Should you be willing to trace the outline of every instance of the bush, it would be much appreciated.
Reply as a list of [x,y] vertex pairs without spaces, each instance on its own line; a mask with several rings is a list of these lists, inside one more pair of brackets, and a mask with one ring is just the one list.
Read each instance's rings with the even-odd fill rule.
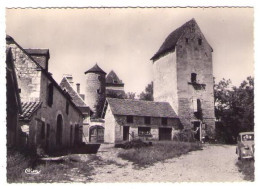
[[190,129],[184,129],[180,131],[174,135],[173,140],[179,142],[195,142],[194,134],[192,130]]
[[27,176],[24,171],[25,171],[26,168],[33,168],[35,165],[36,167],[36,155],[31,153],[25,149],[24,151],[21,150],[19,151],[15,149],[7,149],[7,181],[8,183],[15,182],[23,182],[23,181]]
[[152,146],[152,142],[144,142],[140,139],[134,139],[134,140],[122,143],[116,144],[115,145],[116,148],[121,148],[125,149],[138,148],[150,146]]
[[185,154],[191,151],[198,150],[202,149],[200,143],[179,142],[171,141],[157,141],[159,142],[154,142],[152,147],[146,148],[133,148],[119,153],[118,156],[124,159],[131,161],[135,164],[142,167],[142,166],[146,166],[151,165],[159,161],[161,161],[175,157],[179,157],[180,155]]
[[242,160],[237,162],[236,164],[240,170],[244,175],[244,179],[250,181],[254,181],[254,169],[255,171],[254,164],[254,160],[248,159],[250,160],[245,159],[247,160]]

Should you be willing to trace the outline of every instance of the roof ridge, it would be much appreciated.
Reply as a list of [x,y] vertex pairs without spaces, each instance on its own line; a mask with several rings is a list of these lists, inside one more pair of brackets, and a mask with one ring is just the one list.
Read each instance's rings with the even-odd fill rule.
[[69,85],[77,95],[82,101],[86,106],[87,106],[83,99],[81,97],[78,93],[79,92],[75,91],[71,84],[69,82],[67,78],[65,77],[62,78],[66,78],[65,79]]

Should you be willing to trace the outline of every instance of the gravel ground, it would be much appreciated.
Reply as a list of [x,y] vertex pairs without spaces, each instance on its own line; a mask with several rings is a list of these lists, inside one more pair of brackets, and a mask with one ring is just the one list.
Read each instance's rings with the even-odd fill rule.
[[[202,151],[194,151],[180,157],[167,160],[163,162],[159,162],[147,168],[138,168],[130,162],[117,157],[117,153],[122,149],[115,149],[112,145],[102,144],[99,151],[96,156],[99,158],[90,164],[95,167],[94,174],[87,179],[86,182],[159,182],[225,182],[244,181],[242,173],[239,172],[235,164],[237,160],[237,157],[235,153],[235,146],[221,145],[205,145]],[[89,155],[81,155],[81,159],[85,161],[89,159]]]

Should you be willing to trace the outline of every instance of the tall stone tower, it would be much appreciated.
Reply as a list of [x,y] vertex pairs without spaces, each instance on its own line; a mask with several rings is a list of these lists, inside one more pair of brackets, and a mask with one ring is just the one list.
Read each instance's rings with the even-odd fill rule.
[[165,101],[169,102],[178,115],[184,128],[190,128],[196,132],[195,137],[199,140],[206,136],[214,138],[215,129],[214,98],[213,87],[213,78],[212,55],[213,50],[204,36],[195,20],[192,19],[171,33],[166,39],[155,55],[151,59],[153,63],[154,87],[154,97],[155,101]]
[[105,90],[106,76],[106,72],[105,72],[96,64],[95,66],[85,72],[86,78],[85,98],[85,101],[86,103],[93,111],[94,112],[93,117],[98,118],[101,116],[101,112],[102,112],[105,101],[106,95]]

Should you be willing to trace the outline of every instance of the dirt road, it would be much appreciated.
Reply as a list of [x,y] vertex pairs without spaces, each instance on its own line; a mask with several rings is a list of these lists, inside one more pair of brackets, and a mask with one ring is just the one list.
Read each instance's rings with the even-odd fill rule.
[[[94,175],[90,176],[87,182],[160,182],[201,182],[205,181],[212,182],[212,181],[219,182],[223,182],[244,181],[242,173],[239,172],[235,164],[237,160],[237,157],[235,153],[235,146],[221,145],[207,145],[200,151],[195,151],[177,158],[170,159],[163,162],[159,162],[147,168],[137,168],[132,163],[117,157],[117,153],[123,149],[116,149],[109,145],[102,145],[97,155],[99,160],[93,162],[94,170]],[[81,158],[87,158],[87,155]]]

